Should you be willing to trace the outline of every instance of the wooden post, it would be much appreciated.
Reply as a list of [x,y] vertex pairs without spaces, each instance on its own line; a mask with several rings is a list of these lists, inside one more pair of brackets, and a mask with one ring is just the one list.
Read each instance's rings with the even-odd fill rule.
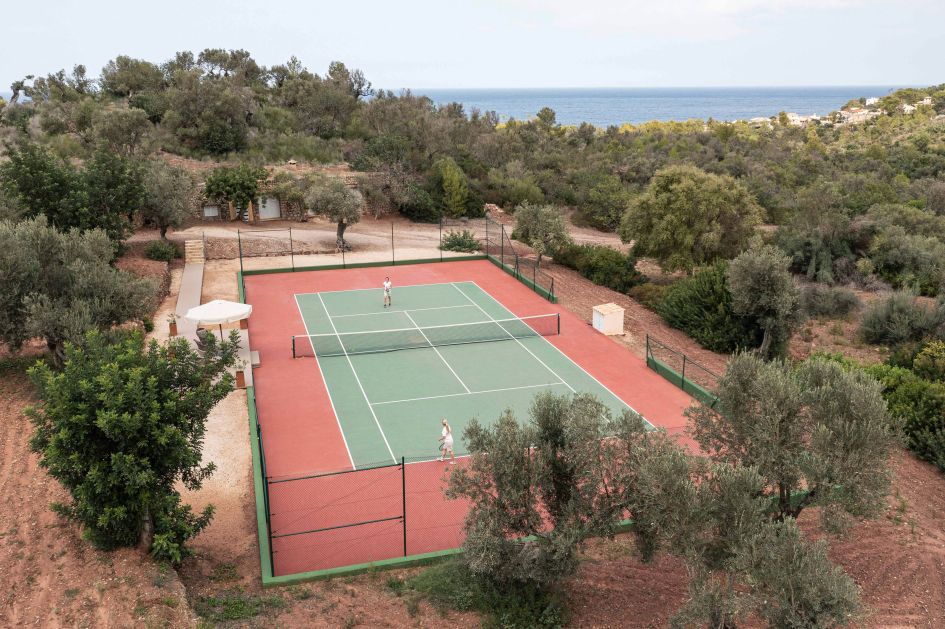
[[236,388],[242,389],[246,389],[245,379],[245,375],[243,370],[236,370]]
[[235,221],[236,219],[236,212],[235,207],[232,201],[228,201],[228,208],[229,220],[231,221]]
[[253,203],[251,199],[247,205],[247,219],[249,223],[255,223],[256,221]]

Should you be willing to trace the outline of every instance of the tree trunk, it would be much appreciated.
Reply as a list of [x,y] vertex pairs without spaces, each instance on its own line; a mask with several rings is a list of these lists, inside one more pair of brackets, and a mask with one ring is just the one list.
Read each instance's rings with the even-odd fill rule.
[[142,515],[138,546],[139,550],[144,553],[149,553],[153,544],[154,534],[154,524],[149,509],[146,508]]
[[160,224],[159,226],[160,232],[160,237],[164,240],[166,241],[167,239],[166,235],[168,230],[168,225],[164,224]]
[[758,352],[762,357],[766,359],[768,358],[772,341],[772,336],[769,328],[765,328],[761,345],[758,350]]
[[339,221],[337,224],[336,239],[336,243],[338,248],[343,250],[347,249],[347,245],[344,239],[344,235],[347,225],[346,221]]

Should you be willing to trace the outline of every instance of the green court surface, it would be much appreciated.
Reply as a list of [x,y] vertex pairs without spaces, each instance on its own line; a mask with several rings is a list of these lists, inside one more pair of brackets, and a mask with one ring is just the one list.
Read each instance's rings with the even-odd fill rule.
[[[509,407],[522,422],[527,419],[532,397],[540,391],[593,393],[616,414],[629,407],[538,333],[524,333],[526,324],[513,321],[516,316],[472,281],[395,287],[392,308],[383,308],[381,289],[374,289],[298,294],[294,296],[310,337],[297,337],[294,341],[300,360],[317,360],[354,468],[401,461],[436,458],[442,418],[447,418],[452,426],[457,456],[467,453],[461,434],[471,418],[490,423]],[[553,314],[530,324],[543,334],[556,332],[557,318]],[[392,346],[411,347],[395,351],[377,351]],[[482,335],[490,328],[495,336]]]

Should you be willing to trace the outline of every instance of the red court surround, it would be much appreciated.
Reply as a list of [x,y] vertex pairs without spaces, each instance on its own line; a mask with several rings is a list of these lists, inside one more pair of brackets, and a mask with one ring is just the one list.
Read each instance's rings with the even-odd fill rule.
[[[647,367],[644,361],[614,340],[599,334],[587,323],[559,305],[552,304],[487,260],[425,264],[254,275],[244,277],[246,303],[254,305],[249,327],[252,349],[259,352],[260,364],[253,372],[257,410],[263,438],[268,475],[273,479],[351,469],[351,463],[316,360],[292,359],[290,337],[307,333],[293,296],[303,293],[380,287],[385,276],[390,276],[395,286],[473,281],[519,317],[560,312],[562,334],[546,338],[650,422],[689,443],[682,433],[686,423],[683,411],[692,404],[692,398]],[[402,555],[390,540],[372,542],[356,527],[337,534],[319,534],[320,539],[286,538],[274,541],[276,575],[378,560]],[[462,538],[456,533],[465,510],[446,500],[439,491],[424,491],[422,500],[408,501],[408,550],[410,554],[457,547]],[[408,465],[408,476],[419,487],[442,487],[443,464]],[[282,499],[288,482],[270,495],[270,513],[285,514],[290,506],[304,518],[299,497]],[[304,498],[305,507],[315,513],[319,508],[317,495]],[[424,524],[422,531],[411,531],[411,522]],[[320,528],[313,515],[312,528]],[[631,328],[629,334],[644,334]]]

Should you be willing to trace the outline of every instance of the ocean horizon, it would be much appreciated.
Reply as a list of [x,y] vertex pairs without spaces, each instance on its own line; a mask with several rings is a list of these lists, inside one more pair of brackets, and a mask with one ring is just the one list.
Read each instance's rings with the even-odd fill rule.
[[[880,97],[904,86],[873,86],[747,87],[520,88],[423,88],[410,90],[413,94],[428,96],[437,106],[460,102],[468,115],[474,110],[482,112],[495,111],[501,121],[531,119],[545,106],[555,111],[557,122],[566,125],[579,125],[585,121],[599,127],[626,124],[639,124],[651,121],[681,121],[693,119],[730,121],[775,116],[782,111],[808,115],[825,115],[840,108],[850,100],[862,97]],[[8,101],[12,93],[0,90],[0,96]]]
[[652,121],[680,121],[693,119],[730,121],[774,116],[782,111],[808,115],[825,115],[837,110],[853,98],[883,96],[903,86],[813,86],[809,87],[754,87],[568,88],[505,88],[411,89],[411,93],[428,96],[437,106],[455,102],[462,103],[467,114],[476,109],[482,112],[495,111],[502,121],[531,119],[545,106],[555,111],[557,122],[566,125],[578,125],[585,122],[601,127],[628,123],[637,124]]

